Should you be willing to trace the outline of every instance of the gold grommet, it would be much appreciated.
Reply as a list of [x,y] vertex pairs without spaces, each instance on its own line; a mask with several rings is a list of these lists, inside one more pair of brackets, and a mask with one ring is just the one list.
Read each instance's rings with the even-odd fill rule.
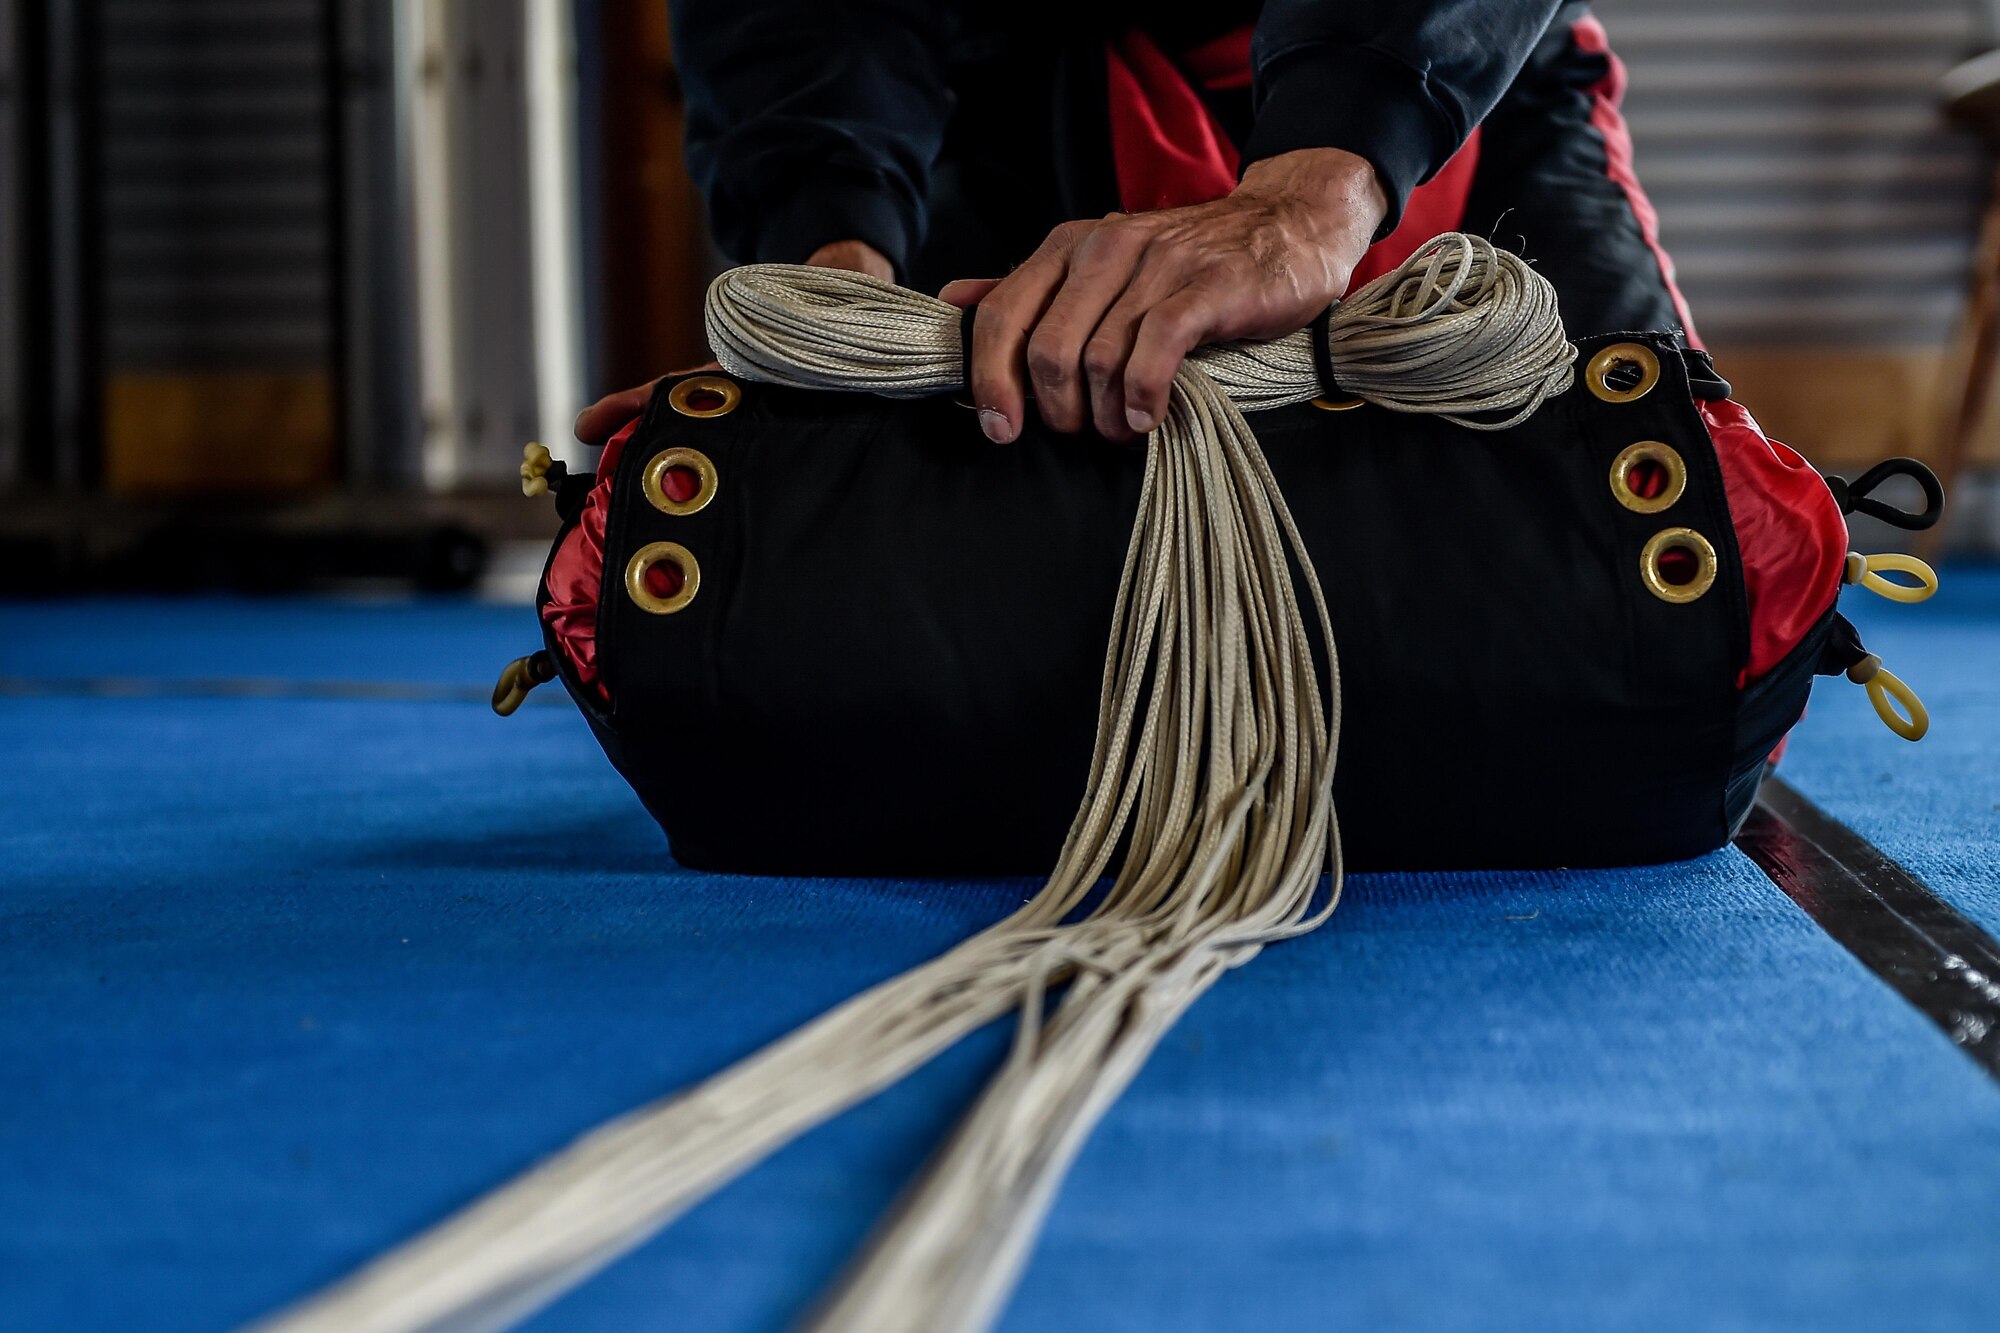
[[[1627,403],[1643,397],[1658,384],[1662,368],[1656,354],[1651,348],[1639,343],[1623,342],[1610,345],[1596,353],[1588,363],[1584,378],[1589,392],[1602,401],[1613,403]],[[1627,388],[1615,388],[1609,381],[1609,375],[1620,366],[1635,366],[1641,374],[1637,383]]]
[[[630,558],[625,571],[625,588],[635,604],[651,614],[672,614],[686,607],[696,596],[700,585],[700,570],[697,562],[686,548],[676,543],[656,542],[642,547]],[[683,578],[682,586],[668,597],[657,596],[647,585],[645,575],[653,566],[663,562],[670,563],[680,570]]]
[[[1688,603],[1699,599],[1711,588],[1717,575],[1719,562],[1715,549],[1709,540],[1691,528],[1675,527],[1661,530],[1645,543],[1640,558],[1641,577],[1647,588],[1654,596],[1671,603]],[[1684,550],[1695,558],[1696,568],[1693,578],[1680,582],[1669,581],[1662,569],[1661,560],[1669,551]]]
[[1324,411],[1337,412],[1353,410],[1366,405],[1366,400],[1359,397],[1352,397],[1341,399],[1335,399],[1324,397],[1317,397],[1311,400],[1311,405]]
[[[712,461],[699,451],[687,448],[671,448],[657,455],[648,463],[642,476],[642,484],[648,500],[659,510],[669,515],[684,516],[698,512],[711,502],[719,483],[718,473]],[[677,500],[667,493],[665,486],[667,474],[677,468],[685,468],[695,473],[698,479],[697,491],[686,500]]]
[[[1685,493],[1687,472],[1683,458],[1671,447],[1659,441],[1640,441],[1629,446],[1618,454],[1612,465],[1609,478],[1614,497],[1627,509],[1643,514],[1657,513],[1671,507]],[[1650,497],[1643,495],[1632,485],[1631,474],[1639,465],[1650,462],[1658,465],[1665,474],[1665,482],[1658,494]]]
[[736,409],[741,400],[741,389],[732,380],[716,375],[699,375],[678,382],[669,390],[668,402],[673,409],[683,415],[696,418],[720,417]]

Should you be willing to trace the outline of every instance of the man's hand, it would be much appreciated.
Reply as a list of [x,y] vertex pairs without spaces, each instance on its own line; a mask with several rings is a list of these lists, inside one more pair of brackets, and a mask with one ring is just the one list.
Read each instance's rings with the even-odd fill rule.
[[973,333],[972,393],[985,434],[1000,444],[1018,438],[1030,383],[1042,419],[1057,431],[1074,432],[1092,423],[1105,436],[1121,440],[1152,430],[1165,415],[1171,382],[1187,352],[1208,342],[1279,336],[1302,327],[1346,291],[1351,275],[1386,213],[1387,200],[1368,161],[1337,149],[1295,151],[1253,164],[1233,194],[1208,204],[1064,224],[1006,279],[954,281],[940,294],[948,303],[979,306]]
[[[574,427],[576,438],[585,444],[601,446],[628,423],[644,413],[658,381],[605,396],[579,414]],[[808,265],[854,271],[893,281],[893,266],[887,258],[867,243],[857,240],[842,240],[822,246],[805,261]],[[720,368],[715,362],[676,373],[683,374]]]
[[607,395],[579,413],[573,428],[576,439],[587,445],[601,446],[628,423],[644,414],[658,380],[635,388]]

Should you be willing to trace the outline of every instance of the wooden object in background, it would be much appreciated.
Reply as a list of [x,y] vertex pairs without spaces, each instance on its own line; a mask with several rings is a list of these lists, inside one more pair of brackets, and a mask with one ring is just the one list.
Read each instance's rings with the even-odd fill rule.
[[[1973,450],[1975,436],[1988,405],[1995,367],[1995,354],[2000,345],[2000,169],[1996,173],[1982,217],[1964,311],[1945,359],[1938,386],[1941,414],[1932,466],[1949,497]],[[1945,526],[1942,522],[1914,539],[1917,554],[1929,558],[1937,552]]]
[[338,323],[333,273],[338,242],[333,188],[332,31],[319,4],[204,6],[94,2],[72,7],[88,16],[102,77],[96,90],[98,263],[100,376],[86,390],[102,413],[102,487],[113,495],[312,490],[338,484],[340,451],[332,391]]
[[[1934,467],[1949,496],[1972,451],[1975,433],[1987,408],[2000,338],[2000,52],[1990,52],[1950,70],[1940,82],[1940,100],[1948,118],[1982,137],[1996,165],[1988,186],[1977,243],[1970,268],[1965,303],[1939,382],[1940,414]],[[1916,539],[1916,553],[1930,558],[1938,550],[1944,529],[1942,522]]]
[[1772,437],[1795,447],[1823,471],[1863,468],[1894,454],[1933,459],[1932,404],[1941,361],[1938,351],[1925,347],[1817,348],[1721,345],[1713,348],[1718,371],[1733,384],[1734,393]]
[[120,496],[219,495],[311,491],[331,486],[336,476],[337,453],[332,378],[326,370],[303,371],[120,372],[110,375],[104,392],[105,472],[109,491]]
[[592,275],[600,295],[602,364],[595,368],[597,392],[621,389],[708,360],[701,327],[701,307],[710,265],[699,198],[687,174],[683,154],[684,117],[664,0],[602,0],[600,30],[604,64],[601,111],[599,274]]

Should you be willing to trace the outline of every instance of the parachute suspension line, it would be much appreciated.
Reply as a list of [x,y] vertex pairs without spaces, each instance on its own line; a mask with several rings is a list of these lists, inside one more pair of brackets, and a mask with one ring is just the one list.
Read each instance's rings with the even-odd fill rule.
[[[500,1328],[533,1312],[807,1129],[893,1083],[984,1023],[1018,1014],[1012,1052],[897,1214],[814,1321],[819,1329],[879,1332],[984,1329],[1003,1306],[1069,1162],[1165,1033],[1223,972],[1324,921],[1339,899],[1342,867],[1331,790],[1340,723],[1339,676],[1326,600],[1293,520],[1243,413],[1327,393],[1307,331],[1267,343],[1202,348],[1175,378],[1168,417],[1153,434],[1111,626],[1088,787],[1050,880],[1015,913],[932,961],[865,992],[702,1084],[618,1118],[332,1287],[258,1326],[270,1333],[393,1333]],[[1564,338],[1549,285],[1521,261],[1476,238],[1451,233],[1347,299],[1321,324],[1340,389],[1392,410],[1429,413],[1487,430],[1515,424],[1569,385],[1575,352]],[[725,369],[746,380],[917,397],[963,386],[959,309],[874,279],[830,270],[760,264],[722,274],[708,293],[708,335]],[[1306,616],[1316,618],[1329,660],[1315,667]],[[1126,854],[1102,896],[1090,899],[1129,830]]]

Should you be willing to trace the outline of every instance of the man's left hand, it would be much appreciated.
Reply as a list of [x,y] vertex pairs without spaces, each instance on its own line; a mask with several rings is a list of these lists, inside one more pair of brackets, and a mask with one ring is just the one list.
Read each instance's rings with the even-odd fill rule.
[[[644,385],[604,396],[579,414],[573,431],[580,442],[595,446],[604,444],[619,430],[644,413],[658,384],[657,380]],[[864,273],[887,281],[893,279],[894,269],[887,257],[865,242],[857,240],[842,240],[823,245],[804,261],[809,266],[840,269]],[[687,370],[672,372],[675,376],[700,371],[721,369],[718,363],[710,362]]]

